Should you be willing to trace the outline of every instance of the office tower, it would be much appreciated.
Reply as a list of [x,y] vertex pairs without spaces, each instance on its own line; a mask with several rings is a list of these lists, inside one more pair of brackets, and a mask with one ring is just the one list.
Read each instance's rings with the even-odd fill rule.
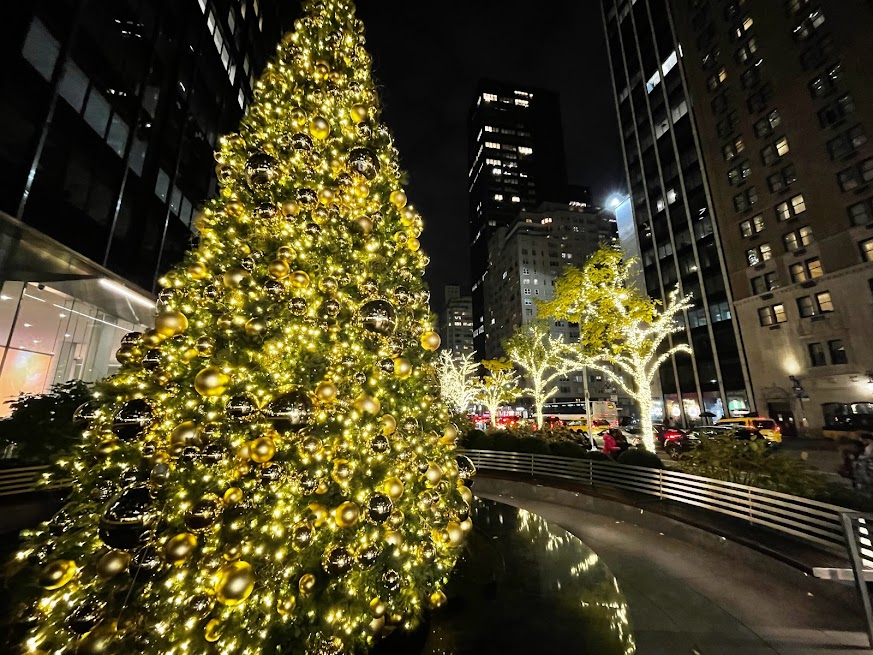
[[[695,420],[705,411],[717,416],[753,410],[747,366],[742,353],[738,324],[733,313],[726,257],[719,239],[720,226],[707,185],[699,139],[689,111],[692,104],[680,61],[682,54],[666,0],[601,0],[625,165],[632,202],[619,216],[624,248],[640,257],[646,293],[664,302],[677,283],[682,294],[693,294],[694,306],[685,317],[685,330],[672,339],[684,339],[694,348],[694,356],[676,355],[660,369],[659,381],[664,403],[657,410],[679,420]],[[630,213],[631,221],[621,220]]]
[[[555,281],[565,267],[582,264],[602,243],[611,243],[616,238],[615,221],[612,213],[596,207],[582,207],[577,204],[546,202],[529,211],[522,211],[512,224],[496,228],[489,244],[489,265],[484,284],[486,311],[486,347],[490,357],[506,356],[501,344],[512,335],[518,327],[537,319],[537,300],[550,300],[553,296]],[[574,413],[581,413],[584,398],[583,381],[580,372],[566,376],[559,383],[559,390],[549,405],[579,405]],[[617,400],[617,392],[600,374],[590,373],[589,378],[591,400]],[[550,320],[551,333],[570,343],[579,341],[578,324]]]
[[790,1],[770,4],[738,1],[718,3],[672,2],[676,33],[685,50],[683,61],[688,91],[694,100],[695,116],[730,281],[747,354],[757,410],[781,421],[785,429],[857,426],[873,411],[873,141],[873,65],[868,46],[873,29],[873,7],[865,0]]
[[485,301],[483,285],[488,266],[488,243],[495,230],[510,223],[523,209],[532,209],[540,202],[547,200],[563,200],[567,192],[567,179],[559,98],[554,92],[485,80],[480,82],[469,118],[469,201],[473,313],[475,349],[478,357],[490,356],[486,348]]
[[444,290],[444,308],[440,316],[440,332],[442,336],[442,348],[451,350],[454,355],[473,354],[473,337],[472,298],[468,295],[462,295],[458,285],[445,285]]
[[193,237],[192,208],[216,191],[214,148],[220,134],[235,130],[266,56],[280,37],[275,3],[262,0],[223,2],[216,0],[123,0],[105,3],[39,0],[5,5],[0,33],[5,48],[0,98],[0,272],[3,276],[0,297],[0,401],[23,392],[40,392],[50,383],[76,377],[92,381],[112,371],[117,364],[113,356],[121,336],[150,319],[154,305],[150,297],[160,274],[178,261]]

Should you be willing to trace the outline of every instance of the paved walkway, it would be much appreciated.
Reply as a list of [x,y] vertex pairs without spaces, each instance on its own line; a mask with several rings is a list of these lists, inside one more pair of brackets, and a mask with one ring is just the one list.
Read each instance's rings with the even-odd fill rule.
[[[524,490],[508,495],[491,495],[488,483],[475,486],[478,495],[528,509],[564,527],[596,551],[611,569],[628,601],[640,655],[846,655],[869,654],[860,601],[837,583],[818,580],[764,555],[743,548],[742,560],[683,537],[683,530],[655,532],[632,523],[569,507],[524,499]],[[505,491],[508,485],[525,485],[520,482],[500,483]]]

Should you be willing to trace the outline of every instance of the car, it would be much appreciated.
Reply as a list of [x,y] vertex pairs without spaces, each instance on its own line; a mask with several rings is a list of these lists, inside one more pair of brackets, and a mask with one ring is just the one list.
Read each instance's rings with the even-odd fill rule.
[[[566,427],[573,431],[588,432],[588,427],[586,419],[578,419],[580,420],[566,421]],[[600,432],[611,427],[608,421],[604,419],[594,419],[592,423],[592,432]]]
[[687,431],[671,430],[671,433],[664,440],[662,447],[665,452],[671,459],[676,460],[682,459],[685,455],[699,446],[701,441],[701,437],[693,431]]
[[767,440],[778,444],[782,442],[781,428],[774,420],[766,417],[756,416],[721,418],[716,422],[715,426],[726,426],[738,428],[743,427],[752,430],[756,430]]
[[552,429],[557,428],[564,427],[565,423],[563,420],[556,416],[544,416],[544,426],[548,429]]
[[655,430],[655,437],[660,446],[663,448],[667,439],[678,439],[683,433],[683,431],[677,428],[669,427],[659,424],[653,426]]

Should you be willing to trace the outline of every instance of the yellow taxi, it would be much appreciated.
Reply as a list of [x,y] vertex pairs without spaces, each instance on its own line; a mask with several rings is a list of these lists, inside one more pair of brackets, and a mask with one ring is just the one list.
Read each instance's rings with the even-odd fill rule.
[[724,418],[717,420],[715,425],[719,426],[734,427],[744,427],[757,430],[765,439],[774,443],[782,443],[781,427],[772,419],[758,416],[744,416],[746,417]]

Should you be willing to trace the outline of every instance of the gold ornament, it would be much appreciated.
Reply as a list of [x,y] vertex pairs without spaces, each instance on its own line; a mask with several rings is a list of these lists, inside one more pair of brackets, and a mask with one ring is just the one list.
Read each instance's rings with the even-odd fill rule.
[[471,532],[473,527],[472,519],[468,518],[460,523],[460,527],[463,533],[467,534]]
[[386,542],[390,545],[397,547],[402,546],[405,540],[403,533],[398,531],[392,530],[386,530],[384,534],[384,538]]
[[216,599],[224,605],[229,606],[238,605],[246,601],[253,591],[256,579],[252,566],[245,561],[234,561],[223,566],[219,569],[214,589]]
[[320,527],[325,523],[328,517],[328,513],[327,508],[322,505],[317,503],[313,503],[308,506],[308,509],[312,515],[312,522],[315,527]]
[[282,246],[277,250],[276,257],[281,260],[285,261],[289,261],[295,259],[297,255],[296,251],[290,246]]
[[217,366],[208,366],[200,371],[195,378],[194,386],[198,394],[205,397],[213,397],[223,395],[226,391],[226,386],[230,380],[228,376]]
[[457,439],[459,436],[459,430],[454,424],[450,424],[444,429],[443,436],[439,439],[439,443],[445,445],[451,445],[455,444]]
[[73,560],[57,560],[50,563],[43,568],[39,578],[39,582],[42,587],[49,590],[59,589],[67,584],[77,575],[78,571],[76,564]]
[[244,495],[242,489],[235,487],[231,487],[226,490],[223,497],[223,502],[227,505],[233,505],[242,502]]
[[447,525],[445,530],[448,534],[449,542],[451,546],[458,546],[464,541],[464,532],[458,522],[450,521]]
[[197,537],[191,533],[181,533],[168,540],[164,547],[164,557],[167,562],[173,565],[178,566],[183,564],[192,556],[197,545]]
[[469,488],[464,485],[459,485],[459,493],[461,497],[468,505],[472,503],[473,499],[473,493]]
[[170,445],[183,447],[191,445],[200,445],[202,442],[202,436],[199,426],[193,421],[185,421],[174,428],[170,436]]
[[387,606],[381,599],[377,597],[372,599],[369,605],[370,611],[372,616],[376,618],[384,617],[387,611]]
[[336,482],[342,484],[347,482],[352,477],[354,470],[352,465],[346,459],[339,459],[334,460],[331,474],[331,478]]
[[410,206],[406,206],[400,213],[400,218],[403,225],[408,227],[414,224],[418,216],[417,212],[414,208]]
[[365,236],[371,235],[373,228],[373,222],[369,217],[361,216],[354,220],[356,224],[361,233]]
[[212,643],[217,642],[221,635],[221,622],[217,619],[211,619],[206,625],[204,631],[204,638],[207,642]]
[[447,598],[443,591],[437,590],[430,595],[429,600],[430,607],[435,609],[442,606],[447,602]]
[[404,191],[400,190],[395,190],[390,194],[389,199],[392,204],[399,209],[401,209],[405,207],[408,201],[407,195]]
[[155,329],[162,337],[169,338],[175,336],[184,332],[188,327],[188,321],[186,316],[180,312],[170,311],[160,313],[155,319]]
[[277,605],[277,610],[281,616],[287,616],[291,614],[294,610],[296,606],[296,596],[290,595],[281,601]]
[[389,436],[395,432],[397,427],[397,423],[395,418],[391,414],[386,414],[381,417],[382,427],[382,435]]
[[413,365],[408,359],[402,358],[396,358],[394,361],[394,372],[395,376],[402,380],[409,378],[412,374],[413,370]]
[[366,183],[360,182],[354,186],[353,191],[355,196],[360,199],[364,199],[367,198],[370,192],[370,188]]
[[276,279],[280,280],[286,277],[290,274],[290,267],[284,259],[278,259],[271,262],[268,266],[268,271],[269,275]]
[[358,522],[360,515],[360,508],[353,502],[347,501],[338,506],[334,511],[334,519],[337,525],[342,528],[350,527],[354,525]]
[[432,352],[438,350],[441,344],[441,339],[438,333],[434,331],[425,331],[420,338],[420,342],[423,349]]
[[374,415],[378,414],[381,408],[379,400],[374,397],[362,394],[355,400],[354,405],[359,412]]
[[329,205],[333,203],[336,199],[336,194],[333,189],[326,187],[319,191],[319,200],[321,204],[325,205]]
[[394,501],[398,500],[404,494],[404,484],[399,478],[393,477],[385,480],[383,487],[384,492]]
[[287,217],[292,217],[296,216],[300,213],[301,209],[300,205],[294,201],[288,201],[282,204],[281,209],[283,213]]
[[412,252],[417,252],[420,248],[420,242],[416,237],[411,237],[407,240],[406,245],[407,249]]
[[185,271],[192,280],[202,280],[209,277],[209,270],[203,262],[195,262],[189,266]]
[[97,566],[97,572],[100,577],[106,578],[110,578],[126,570],[130,562],[131,557],[128,553],[118,550],[111,550],[103,555],[98,561]]
[[299,581],[299,589],[301,594],[305,596],[310,595],[313,591],[316,585],[316,576],[310,573],[307,573],[302,576]]
[[250,277],[249,272],[240,267],[233,267],[224,273],[223,278],[222,278],[225,285],[230,288],[239,288],[244,282],[244,281]]
[[308,274],[306,272],[297,270],[293,273],[290,280],[293,287],[302,289],[309,287],[310,283],[310,279]]
[[350,113],[351,120],[355,123],[360,123],[366,121],[368,117],[368,110],[366,106],[362,104],[356,104],[352,106]]
[[319,401],[323,403],[331,403],[336,400],[338,391],[336,386],[333,382],[327,381],[323,381],[316,386],[315,394]]
[[270,461],[275,455],[276,450],[274,441],[268,437],[262,437],[255,440],[251,443],[251,460],[257,463],[265,463]]
[[246,322],[245,329],[246,334],[253,337],[262,335],[267,328],[267,324],[265,320],[261,318],[253,318]]
[[115,356],[117,361],[122,364],[126,364],[136,360],[142,353],[138,347],[131,345],[122,345],[116,352]]
[[330,489],[329,483],[323,479],[319,481],[319,482],[315,492],[318,495],[323,495],[327,494]]
[[117,622],[106,620],[102,621],[81,639],[75,646],[75,652],[79,655],[109,655],[113,652],[117,652],[114,647],[118,636]]
[[439,483],[443,476],[443,472],[441,468],[435,463],[431,462],[429,465],[425,475],[429,483],[433,486]]
[[309,129],[310,134],[315,138],[321,140],[327,139],[330,134],[330,124],[326,118],[319,116],[317,116],[310,122]]
[[158,346],[163,341],[163,337],[155,329],[149,329],[144,332],[142,339],[144,345],[149,348],[154,348]]

